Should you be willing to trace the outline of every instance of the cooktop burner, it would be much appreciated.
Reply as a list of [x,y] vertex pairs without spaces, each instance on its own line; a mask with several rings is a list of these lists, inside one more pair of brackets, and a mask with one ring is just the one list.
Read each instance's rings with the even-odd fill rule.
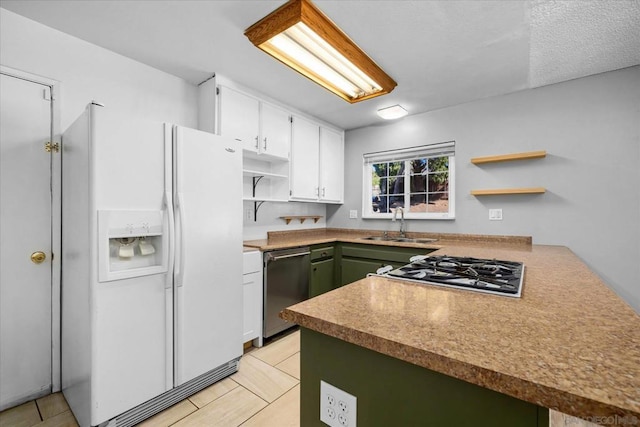
[[415,256],[410,259],[411,263],[397,269],[386,272],[387,276],[413,281],[429,283],[444,286],[467,289],[482,292],[515,297],[521,297],[524,273],[524,263],[491,259],[482,259],[467,257],[444,256]]

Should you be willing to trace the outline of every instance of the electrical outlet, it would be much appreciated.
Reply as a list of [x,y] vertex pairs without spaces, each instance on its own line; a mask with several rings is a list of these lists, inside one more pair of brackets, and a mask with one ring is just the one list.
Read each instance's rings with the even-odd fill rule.
[[489,209],[489,220],[502,220],[502,209]]
[[246,209],[245,212],[245,219],[249,221],[252,220],[252,210],[250,209]]
[[356,427],[357,401],[356,397],[321,380],[320,385],[320,420],[331,427]]
[[352,219],[357,219],[358,217],[358,211],[356,210],[350,210],[349,213],[349,218]]

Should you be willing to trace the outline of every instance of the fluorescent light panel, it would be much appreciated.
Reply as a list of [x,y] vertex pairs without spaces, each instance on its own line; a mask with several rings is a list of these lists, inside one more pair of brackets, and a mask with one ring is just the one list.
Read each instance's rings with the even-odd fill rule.
[[[337,27],[308,0],[290,0],[290,1],[246,30],[245,35],[258,47],[292,68],[346,100],[353,103],[390,92],[396,86],[395,82],[387,75]],[[332,40],[334,44],[329,43],[327,39]],[[324,38],[318,34],[325,34]]]

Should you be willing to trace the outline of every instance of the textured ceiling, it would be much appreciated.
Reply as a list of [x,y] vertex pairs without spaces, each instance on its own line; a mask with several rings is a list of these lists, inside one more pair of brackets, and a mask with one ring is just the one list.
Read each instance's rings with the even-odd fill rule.
[[129,1],[69,0],[26,1],[0,0],[1,7],[180,77],[197,84],[216,72],[291,106],[346,129],[380,123],[374,111],[399,102],[412,114],[630,66],[640,64],[640,0],[559,1],[543,0],[519,1],[414,1],[316,0],[316,4],[398,82],[398,87],[390,94],[356,104],[349,104],[272,59],[254,47],[243,35],[243,30],[284,2],[267,0],[199,1]]

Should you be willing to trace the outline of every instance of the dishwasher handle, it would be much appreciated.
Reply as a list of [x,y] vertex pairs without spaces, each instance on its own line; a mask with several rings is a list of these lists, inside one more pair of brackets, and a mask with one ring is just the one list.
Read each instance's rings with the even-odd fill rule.
[[310,255],[311,251],[307,251],[305,252],[298,252],[290,254],[284,255],[275,256],[271,254],[267,254],[266,261],[267,263],[273,261],[278,261],[278,260],[296,257]]

